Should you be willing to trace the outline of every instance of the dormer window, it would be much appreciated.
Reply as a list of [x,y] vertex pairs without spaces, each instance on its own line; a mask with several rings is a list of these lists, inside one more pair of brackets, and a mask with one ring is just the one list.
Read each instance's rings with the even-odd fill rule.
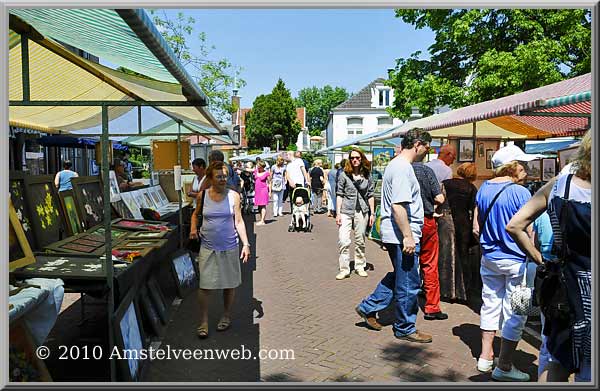
[[388,89],[379,89],[378,91],[379,95],[378,98],[378,102],[379,106],[384,107],[389,107],[390,105],[390,90]]

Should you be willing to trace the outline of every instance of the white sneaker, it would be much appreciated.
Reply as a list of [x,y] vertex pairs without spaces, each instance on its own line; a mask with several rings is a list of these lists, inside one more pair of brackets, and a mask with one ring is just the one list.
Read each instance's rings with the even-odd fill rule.
[[477,365],[477,369],[479,372],[486,373],[491,372],[494,366],[494,360],[489,360],[482,358],[478,358]]
[[368,273],[363,269],[358,269],[354,271],[361,277],[368,277]]
[[529,374],[523,372],[512,366],[510,371],[506,371],[502,370],[498,367],[494,368],[491,378],[497,381],[508,382],[529,382],[530,378]]
[[339,272],[336,276],[336,280],[342,280],[350,277],[350,273],[348,273],[341,271],[343,272]]

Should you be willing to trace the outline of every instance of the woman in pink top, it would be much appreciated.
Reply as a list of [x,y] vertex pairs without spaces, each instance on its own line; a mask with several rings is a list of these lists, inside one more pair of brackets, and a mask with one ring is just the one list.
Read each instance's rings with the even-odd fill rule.
[[254,173],[255,183],[255,198],[254,200],[255,206],[259,207],[261,219],[256,225],[265,225],[266,207],[268,204],[271,193],[269,184],[270,178],[270,172],[265,171],[266,163],[262,160],[257,163],[257,169]]

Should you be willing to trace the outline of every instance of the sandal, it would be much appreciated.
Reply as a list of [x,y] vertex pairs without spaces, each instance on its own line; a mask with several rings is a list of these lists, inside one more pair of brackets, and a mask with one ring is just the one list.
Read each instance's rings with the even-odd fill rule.
[[224,331],[228,329],[231,325],[231,319],[227,317],[222,317],[217,326],[217,331]]
[[199,338],[204,339],[208,337],[208,324],[204,324],[197,327],[199,328],[196,329],[196,333]]

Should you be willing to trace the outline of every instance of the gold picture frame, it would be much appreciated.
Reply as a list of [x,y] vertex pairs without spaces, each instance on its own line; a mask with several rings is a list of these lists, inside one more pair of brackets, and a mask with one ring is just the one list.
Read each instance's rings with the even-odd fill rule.
[[[21,225],[11,200],[9,198],[9,271],[35,263],[35,258],[30,246],[26,238],[25,233]],[[12,259],[10,252],[14,249],[19,251],[15,259]],[[17,248],[13,246],[19,246]]]

